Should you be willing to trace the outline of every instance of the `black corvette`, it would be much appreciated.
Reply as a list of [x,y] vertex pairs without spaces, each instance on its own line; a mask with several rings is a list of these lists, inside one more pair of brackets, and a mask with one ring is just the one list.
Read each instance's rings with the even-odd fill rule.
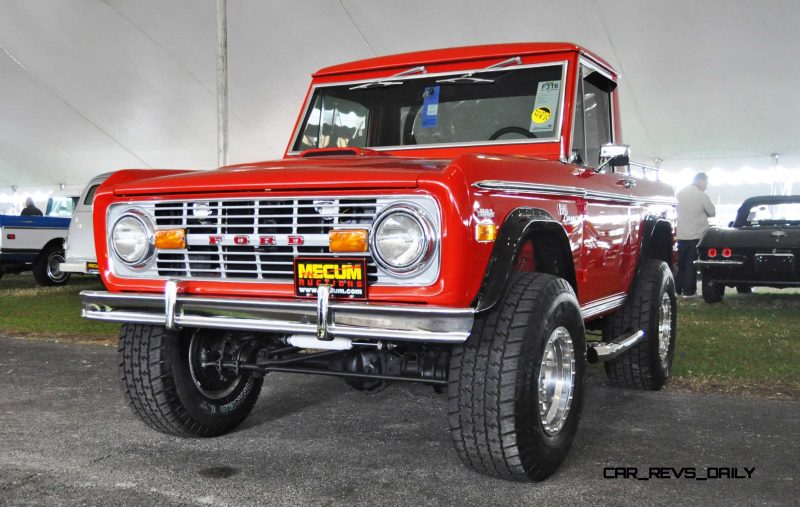
[[751,292],[753,286],[788,287],[800,287],[800,200],[800,195],[786,196],[764,196],[752,197],[744,201],[738,211],[736,219],[728,228],[713,227],[705,231],[698,244],[698,259],[696,263],[701,269],[703,299],[710,303],[722,301],[725,286],[735,286],[740,293]]

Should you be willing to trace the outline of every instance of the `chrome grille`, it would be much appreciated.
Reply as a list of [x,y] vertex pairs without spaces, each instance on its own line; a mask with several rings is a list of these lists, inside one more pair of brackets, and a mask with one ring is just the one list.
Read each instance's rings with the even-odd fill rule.
[[[377,213],[383,205],[375,198],[353,198],[227,200],[205,201],[163,201],[155,204],[152,210],[157,228],[181,227],[187,231],[187,248],[183,250],[158,251],[155,267],[159,277],[178,277],[284,281],[291,281],[293,277],[293,261],[296,256],[340,256],[344,257],[367,256],[368,279],[373,282],[378,280],[378,269],[369,254],[334,254],[329,251],[327,237],[329,230],[339,227],[361,227],[369,229]],[[264,236],[282,238],[274,245],[262,245],[252,241],[247,245],[209,244],[209,237],[215,235],[242,235],[251,238]],[[303,236],[303,245],[286,245],[285,237]]]

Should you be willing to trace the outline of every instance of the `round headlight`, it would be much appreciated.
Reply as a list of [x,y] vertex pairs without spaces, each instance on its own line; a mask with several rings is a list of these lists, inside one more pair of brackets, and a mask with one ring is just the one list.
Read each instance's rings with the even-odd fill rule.
[[426,214],[422,210],[410,205],[399,204],[385,209],[377,218],[374,224],[371,236],[373,254],[376,261],[383,269],[395,274],[407,274],[421,269],[429,258],[433,247],[432,228]]
[[149,228],[145,218],[132,214],[127,214],[118,219],[111,232],[111,241],[114,252],[121,261],[129,265],[136,266],[141,265],[147,261],[152,255],[153,251],[153,240],[152,227]]

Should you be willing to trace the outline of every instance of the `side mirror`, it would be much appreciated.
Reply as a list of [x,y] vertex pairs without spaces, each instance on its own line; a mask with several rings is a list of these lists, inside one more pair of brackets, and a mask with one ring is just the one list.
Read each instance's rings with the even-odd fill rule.
[[623,145],[607,144],[600,147],[600,161],[602,166],[608,165],[612,167],[626,166],[629,165],[630,159],[630,145]]
[[630,149],[629,145],[621,145],[607,144],[600,147],[600,165],[594,169],[594,172],[599,173],[607,166],[614,167],[627,166],[630,162]]

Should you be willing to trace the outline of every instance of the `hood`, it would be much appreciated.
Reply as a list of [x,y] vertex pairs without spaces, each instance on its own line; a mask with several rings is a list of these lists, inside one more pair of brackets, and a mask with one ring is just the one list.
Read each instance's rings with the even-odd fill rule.
[[449,160],[435,159],[427,160],[381,156],[332,156],[328,157],[295,158],[231,166],[209,171],[195,171],[143,179],[122,183],[114,187],[114,195],[122,196],[181,193],[274,191],[313,190],[416,188],[418,178],[422,172],[441,172],[448,166]]

